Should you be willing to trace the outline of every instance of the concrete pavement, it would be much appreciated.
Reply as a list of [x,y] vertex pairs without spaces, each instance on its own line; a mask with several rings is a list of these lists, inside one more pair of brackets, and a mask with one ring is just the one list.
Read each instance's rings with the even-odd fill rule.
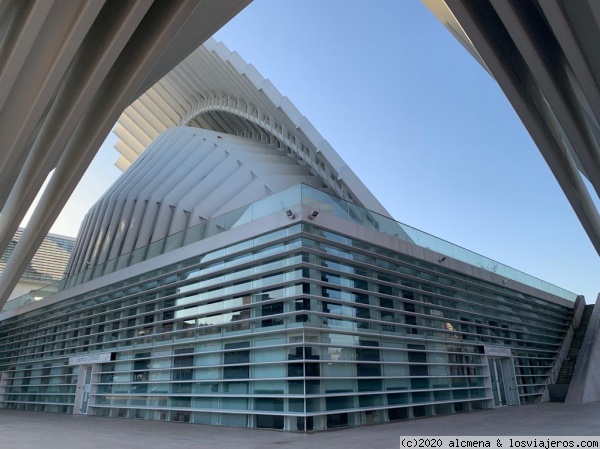
[[176,448],[197,449],[261,449],[276,448],[297,449],[322,448],[333,449],[398,448],[400,435],[546,435],[579,436],[600,435],[600,403],[570,406],[559,403],[544,403],[454,415],[321,432],[307,435],[277,431],[125,419],[64,415],[47,413],[0,410],[0,449],[31,449],[35,448],[52,449],[136,449],[148,447],[166,449]]

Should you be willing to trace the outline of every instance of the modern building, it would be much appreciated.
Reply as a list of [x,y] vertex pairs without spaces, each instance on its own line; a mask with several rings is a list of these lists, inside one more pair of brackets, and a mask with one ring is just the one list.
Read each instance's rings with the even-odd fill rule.
[[[66,274],[67,264],[73,250],[75,238],[56,234],[48,234],[40,246],[38,250],[30,262],[10,297],[9,300],[26,295],[42,288],[50,284],[61,280]],[[0,258],[0,274],[15,247],[22,235],[23,229],[19,228],[13,237],[7,249]],[[31,301],[35,300],[35,296],[30,296]]]
[[0,406],[14,409],[306,431],[447,414],[549,400],[548,386],[555,382],[582,313],[584,298],[393,220],[386,211],[306,118],[247,62],[221,44],[210,41],[128,108],[120,120],[120,167],[131,165],[89,212],[82,225],[64,280],[36,293],[42,300],[30,303],[15,299],[0,312]]

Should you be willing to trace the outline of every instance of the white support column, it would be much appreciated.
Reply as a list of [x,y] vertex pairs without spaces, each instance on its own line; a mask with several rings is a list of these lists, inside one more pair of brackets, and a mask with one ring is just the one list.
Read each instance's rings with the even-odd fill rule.
[[[40,124],[44,123],[49,109],[57,97],[61,97],[64,79],[78,53],[79,43],[83,41],[102,8],[104,0],[87,1],[76,0],[68,2],[35,1],[28,11],[21,12],[28,15],[22,29],[15,33],[14,39],[16,43],[8,52],[8,58],[0,62],[3,74],[8,74],[0,80],[6,96],[0,114],[0,139],[3,143],[3,150],[0,156],[0,178],[6,187],[13,185],[29,153]],[[0,205],[4,204],[10,188],[3,188],[0,192]],[[13,39],[7,38],[2,42],[9,42]],[[30,2],[21,2],[24,6]]]
[[[102,24],[102,30],[98,24],[93,27],[93,19],[98,15],[104,2],[92,2],[95,8],[86,8],[84,36],[89,31],[91,35],[98,37],[92,49],[85,48],[85,55],[77,55],[65,77],[64,85],[48,112],[34,143],[12,189],[7,189],[8,198],[0,214],[0,254],[5,251],[13,236],[47,177],[59,159],[62,151],[67,144],[85,111],[89,109],[94,94],[98,89],[131,36],[149,8],[149,3],[136,2],[123,3],[124,7],[113,10],[115,17],[109,28]],[[115,35],[121,36],[116,40]]]
[[87,110],[80,120],[59,161],[53,176],[31,218],[29,224],[0,277],[0,308],[4,305],[10,294],[39,246],[93,158],[102,143],[121,113],[130,102],[132,97],[185,21],[197,6],[197,2],[155,2],[144,16],[143,26],[137,28],[131,39],[121,36],[127,43]]
[[500,44],[491,33],[489,24],[483,23],[475,12],[476,8],[473,4],[465,0],[446,0],[447,5],[470,38],[477,51],[502,89],[527,129],[557,180],[598,253],[600,255],[600,216],[584,183],[572,156],[556,134],[556,130],[550,128],[545,119],[547,105],[542,98],[526,95],[527,89],[523,79],[528,73],[516,73],[515,61],[508,61],[498,49]]

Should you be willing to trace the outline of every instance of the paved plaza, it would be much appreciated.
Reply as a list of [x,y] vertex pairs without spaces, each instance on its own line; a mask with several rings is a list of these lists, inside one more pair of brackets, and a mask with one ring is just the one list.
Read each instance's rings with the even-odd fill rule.
[[276,431],[137,420],[63,415],[47,413],[0,410],[0,449],[27,449],[32,448],[55,449],[137,449],[141,448],[232,449],[236,448],[251,449],[285,448],[294,449],[334,449],[399,448],[399,435],[545,435],[578,436],[600,435],[600,403],[572,406],[556,403],[545,403],[536,405],[506,408],[471,413],[344,429],[308,434],[287,433]]

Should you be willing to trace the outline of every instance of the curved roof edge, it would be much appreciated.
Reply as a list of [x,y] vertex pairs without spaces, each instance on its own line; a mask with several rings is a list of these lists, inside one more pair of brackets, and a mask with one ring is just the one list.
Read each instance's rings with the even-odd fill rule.
[[313,125],[269,80],[264,78],[253,65],[248,63],[236,52],[232,52],[222,43],[211,38],[125,110],[119,120],[115,132],[120,139],[114,147],[122,154],[116,164],[121,170],[127,169],[158,135],[168,128],[181,125],[198,127],[240,136],[272,144],[301,165],[308,165],[312,173],[319,176],[325,186],[330,188],[341,198],[351,201],[380,214],[390,217],[389,213]]

